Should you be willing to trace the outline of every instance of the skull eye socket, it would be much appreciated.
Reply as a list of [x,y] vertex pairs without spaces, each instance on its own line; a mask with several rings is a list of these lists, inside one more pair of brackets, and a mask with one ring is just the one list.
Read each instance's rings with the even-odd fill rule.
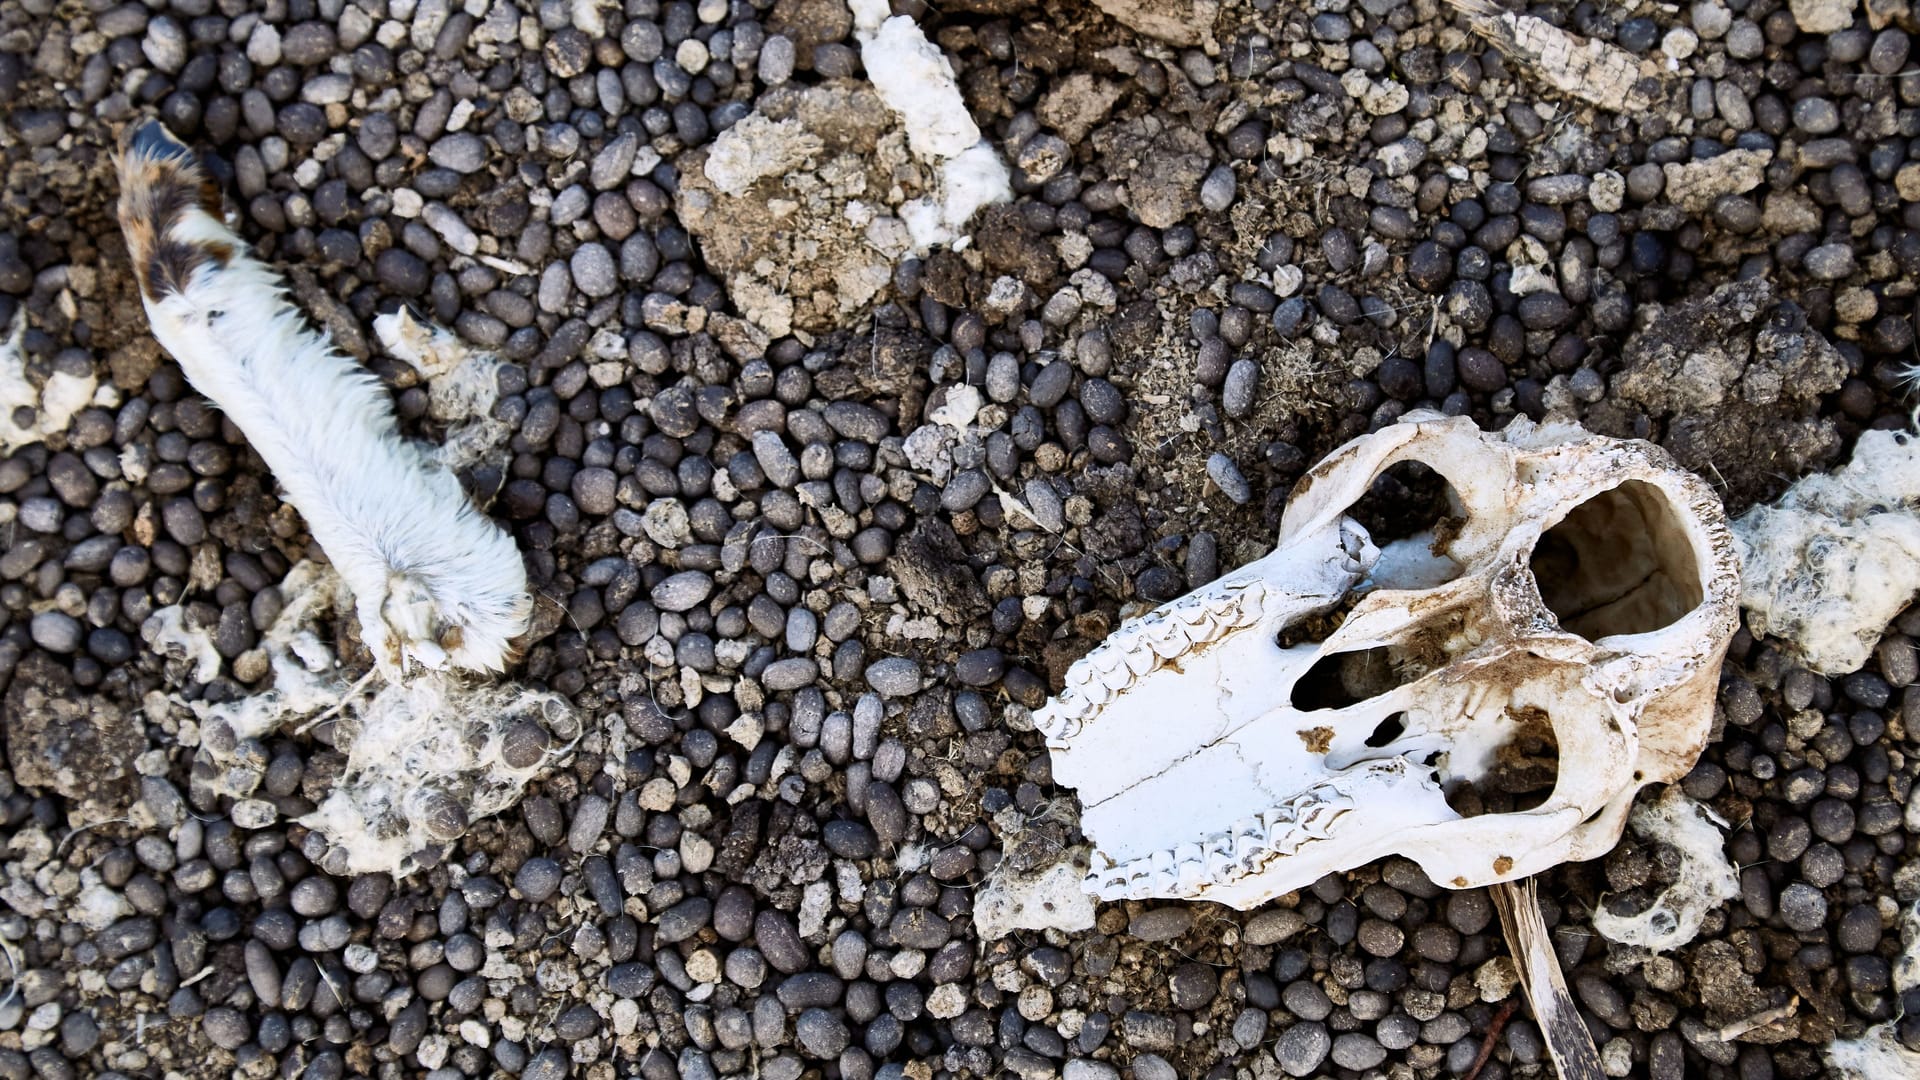
[[1697,556],[1668,495],[1644,481],[1628,480],[1579,504],[1536,542],[1529,564],[1544,605],[1557,617],[1562,629],[1591,640],[1652,632],[1674,624],[1704,600]]
[[1347,510],[1347,515],[1366,530],[1370,539],[1383,552],[1368,581],[1371,588],[1422,589],[1437,587],[1458,577],[1464,568],[1445,553],[1448,546],[1459,532],[1467,516],[1457,492],[1442,474],[1416,459],[1394,463],[1375,477],[1364,496]]

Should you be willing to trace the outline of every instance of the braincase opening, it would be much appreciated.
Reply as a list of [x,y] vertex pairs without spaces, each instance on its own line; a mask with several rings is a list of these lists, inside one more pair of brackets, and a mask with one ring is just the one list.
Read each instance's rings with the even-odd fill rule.
[[1591,640],[1612,636],[1648,633],[1674,624],[1705,599],[1698,558],[1675,503],[1659,486],[1630,479],[1579,504],[1537,541],[1530,563],[1543,602],[1556,615],[1563,629]]

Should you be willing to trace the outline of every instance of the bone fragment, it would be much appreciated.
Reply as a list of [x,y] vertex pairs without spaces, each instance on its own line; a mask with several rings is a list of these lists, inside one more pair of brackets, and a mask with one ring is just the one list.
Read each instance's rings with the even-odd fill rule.
[[1506,11],[1489,0],[1450,0],[1452,5],[1468,15],[1471,27],[1554,89],[1599,108],[1616,113],[1636,113],[1650,108],[1663,92],[1660,69],[1617,47],[1570,33],[1536,17]]
[[1500,882],[1491,887],[1491,895],[1519,975],[1519,980],[1560,1080],[1604,1080],[1604,1073],[1590,1032],[1580,1017],[1562,975],[1558,959],[1540,911],[1535,880],[1529,878],[1519,882]]

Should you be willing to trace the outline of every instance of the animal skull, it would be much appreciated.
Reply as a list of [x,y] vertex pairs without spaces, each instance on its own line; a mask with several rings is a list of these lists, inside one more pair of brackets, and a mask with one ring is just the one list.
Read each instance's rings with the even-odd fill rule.
[[[1063,691],[1034,717],[1052,749],[1054,777],[1080,791],[1083,829],[1096,848],[1087,888],[1104,899],[1162,897],[1213,900],[1246,909],[1332,873],[1396,852],[1417,861],[1434,881],[1459,889],[1510,880],[1610,850],[1640,787],[1679,779],[1692,767],[1708,737],[1720,663],[1736,625],[1737,561],[1721,506],[1711,490],[1652,445],[1516,420],[1501,434],[1482,434],[1469,420],[1415,412],[1405,421],[1344,445],[1298,482],[1271,554],[1126,624],[1068,670]],[[1422,463],[1448,482],[1448,514],[1431,529],[1379,545],[1349,513],[1387,469],[1405,461]],[[1543,803],[1500,812],[1510,795],[1551,785]]]

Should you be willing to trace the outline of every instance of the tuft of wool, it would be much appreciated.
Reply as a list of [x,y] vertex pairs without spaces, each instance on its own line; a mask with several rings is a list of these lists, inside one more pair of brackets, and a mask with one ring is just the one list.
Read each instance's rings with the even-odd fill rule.
[[1741,602],[1753,634],[1783,641],[1811,671],[1836,677],[1862,668],[1889,623],[1920,593],[1920,437],[1904,432],[1873,430],[1860,435],[1849,463],[1833,472],[1804,477],[1771,505],[1756,507],[1732,524],[1743,564]]
[[939,171],[935,193],[912,201],[900,210],[917,253],[939,244],[962,246],[966,225],[975,212],[988,205],[1012,200],[1009,169],[985,138],[967,110],[950,61],[909,16],[891,16],[886,0],[854,0],[855,31],[869,80],[904,126],[913,156]]
[[255,257],[219,217],[218,195],[192,153],[156,122],[133,131],[121,153],[119,216],[155,338],[180,364],[189,381],[233,420],[270,469],[355,598],[363,639],[390,680],[403,676],[409,664],[499,672],[512,659],[512,640],[528,629],[532,608],[523,562],[510,536],[471,504],[456,475],[425,449],[401,437],[388,396],[372,374],[339,350],[290,304],[282,278]]

